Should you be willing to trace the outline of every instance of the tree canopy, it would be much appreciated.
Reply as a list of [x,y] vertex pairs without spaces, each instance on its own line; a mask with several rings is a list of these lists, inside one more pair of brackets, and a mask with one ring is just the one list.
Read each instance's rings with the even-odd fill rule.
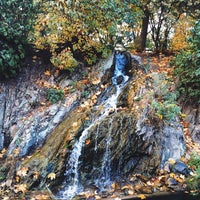
[[[33,49],[46,51],[49,56],[49,60],[53,65],[61,70],[72,70],[81,62],[87,65],[97,62],[99,58],[106,57],[112,50],[116,42],[123,42],[130,44],[138,50],[143,51],[145,48],[150,46],[158,52],[165,52],[169,50],[173,51],[173,47],[179,45],[172,43],[173,37],[181,25],[180,22],[181,16],[190,16],[193,22],[199,17],[199,9],[200,5],[197,1],[191,0],[170,0],[166,1],[154,0],[128,0],[124,1],[116,0],[60,0],[28,0],[24,1],[14,0],[3,1],[0,2],[0,9],[1,13],[0,18],[2,22],[0,26],[0,41],[1,45],[0,54],[0,73],[5,77],[14,76],[21,65],[21,61],[25,56],[25,47],[27,44]],[[182,39],[179,41],[186,41],[186,35],[182,34]],[[191,26],[189,25],[184,27],[187,33]],[[174,48],[177,52],[179,48]]]

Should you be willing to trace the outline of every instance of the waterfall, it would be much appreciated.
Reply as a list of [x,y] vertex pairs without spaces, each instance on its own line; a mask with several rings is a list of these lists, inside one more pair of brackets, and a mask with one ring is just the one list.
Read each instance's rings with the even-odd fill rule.
[[[102,166],[101,168],[101,172],[99,177],[96,181],[96,185],[101,189],[99,190],[104,190],[109,187],[110,183],[111,183],[111,179],[110,174],[111,170],[110,153],[110,148],[109,148],[111,141],[111,131],[109,131],[113,129],[109,129],[106,140],[106,147],[105,152],[103,158]],[[112,121],[111,119],[110,125],[112,128]]]
[[[58,193],[59,198],[61,198],[69,200],[73,198],[73,197],[83,191],[83,187],[80,183],[79,178],[79,166],[80,162],[79,159],[81,155],[83,146],[84,146],[86,140],[89,133],[90,129],[97,125],[108,116],[111,110],[115,110],[117,105],[117,100],[123,88],[126,84],[129,78],[126,74],[125,76],[124,73],[116,67],[114,73],[114,75],[112,79],[112,87],[115,86],[116,88],[116,92],[110,96],[104,101],[100,103],[101,104],[96,106],[101,109],[101,113],[93,120],[92,124],[88,127],[82,132],[80,137],[75,143],[70,155],[70,157],[66,166],[66,170],[65,174],[67,181],[64,188]],[[110,161],[109,156],[110,158],[110,150],[109,148],[111,140],[111,134],[108,130],[108,134],[107,136],[105,153],[104,154],[102,163],[101,172],[99,176],[96,181],[96,185],[101,186],[101,189],[105,188],[109,185],[110,181],[110,174],[111,170]],[[97,151],[97,143],[94,150]]]

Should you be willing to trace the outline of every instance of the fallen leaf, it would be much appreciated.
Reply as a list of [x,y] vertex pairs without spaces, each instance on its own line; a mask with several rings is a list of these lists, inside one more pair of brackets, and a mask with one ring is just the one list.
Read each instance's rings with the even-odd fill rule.
[[140,194],[136,196],[141,199],[146,199],[146,196],[144,194]]
[[39,175],[39,172],[37,171],[35,171],[33,175],[34,180],[35,179],[38,179]]
[[2,200],[7,200],[11,199],[7,196],[5,196],[5,198],[4,196]]
[[169,164],[173,165],[174,164],[177,162],[173,159],[171,158],[168,159]]
[[27,176],[28,168],[29,167],[23,167],[19,170],[18,170],[16,174],[21,177]]
[[92,142],[91,141],[90,139],[86,139],[85,144],[88,145]]
[[47,70],[47,72],[46,70],[44,74],[47,76],[51,76],[51,74],[49,70]]
[[47,195],[36,195],[35,198],[35,200],[49,200],[49,196]]
[[14,149],[14,155],[17,156],[19,155],[19,149],[15,148],[17,149]]
[[50,180],[54,180],[56,178],[56,174],[52,172],[53,173],[48,174],[47,178],[52,179]]
[[25,184],[22,184],[14,186],[16,187],[14,191],[16,193],[20,192],[25,193],[27,190],[27,185]]
[[15,179],[18,184],[20,181],[20,177],[18,176],[16,176]]

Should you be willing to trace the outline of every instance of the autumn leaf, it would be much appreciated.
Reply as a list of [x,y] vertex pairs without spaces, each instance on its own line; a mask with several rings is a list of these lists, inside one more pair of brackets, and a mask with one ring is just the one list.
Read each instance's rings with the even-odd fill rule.
[[20,192],[25,193],[27,190],[27,185],[25,184],[19,184],[21,185],[16,185],[15,188],[14,192],[16,193]]
[[39,172],[37,171],[35,171],[33,175],[34,180],[35,179],[38,179],[39,175]]
[[16,174],[21,177],[27,176],[28,168],[29,167],[23,167],[19,170],[18,170]]
[[74,129],[75,128],[78,127],[78,123],[76,122],[75,121],[72,125]]
[[170,173],[170,177],[173,178],[175,178],[175,174],[174,173]]
[[1,151],[2,154],[5,154],[6,153],[6,149],[4,147]]
[[5,196],[5,198],[4,196],[2,200],[9,200],[11,198],[7,196]]
[[91,141],[90,139],[86,139],[85,144],[88,145],[92,142]]
[[79,82],[82,84],[89,84],[89,80],[88,79],[84,79]]
[[93,85],[96,85],[100,83],[101,81],[102,80],[95,78],[97,79],[94,79],[91,81]]
[[17,156],[19,155],[19,149],[15,148],[17,149],[14,149],[14,155]]
[[20,177],[18,176],[16,176],[15,179],[18,184],[20,181]]
[[49,200],[49,196],[47,195],[36,195],[35,198],[35,200]]
[[46,70],[44,74],[47,76],[51,76],[51,74],[49,70],[47,70],[47,72]]
[[52,172],[53,173],[48,174],[47,178],[52,179],[50,180],[54,180],[56,178],[56,174]]
[[174,159],[170,158],[168,160],[169,164],[174,165],[176,162]]
[[146,199],[146,196],[142,194],[137,195],[137,197],[141,199]]

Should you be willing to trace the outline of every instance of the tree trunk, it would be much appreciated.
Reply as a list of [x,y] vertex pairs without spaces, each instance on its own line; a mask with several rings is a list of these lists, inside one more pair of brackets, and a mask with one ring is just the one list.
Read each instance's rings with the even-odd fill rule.
[[149,20],[150,13],[147,7],[144,12],[144,16],[142,20],[142,28],[140,36],[140,40],[138,50],[141,51],[145,50],[146,45],[146,41],[148,32],[148,28]]

